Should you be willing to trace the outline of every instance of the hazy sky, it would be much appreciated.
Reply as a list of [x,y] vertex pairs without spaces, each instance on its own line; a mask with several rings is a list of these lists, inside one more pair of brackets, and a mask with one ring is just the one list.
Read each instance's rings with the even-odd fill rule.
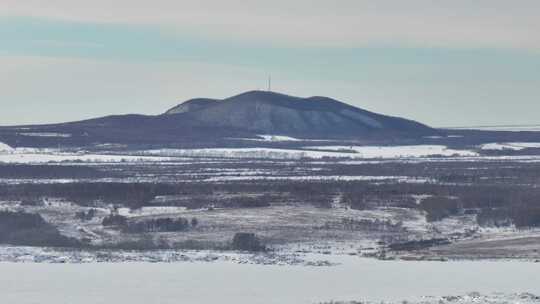
[[456,126],[540,123],[540,0],[407,0],[273,0],[269,1],[209,0],[0,0],[0,125],[69,121],[111,114],[133,113],[158,114],[181,101],[194,97],[224,98],[248,90],[265,88],[268,75],[272,74],[274,90],[298,96],[325,95],[373,111],[415,119],[434,126]]

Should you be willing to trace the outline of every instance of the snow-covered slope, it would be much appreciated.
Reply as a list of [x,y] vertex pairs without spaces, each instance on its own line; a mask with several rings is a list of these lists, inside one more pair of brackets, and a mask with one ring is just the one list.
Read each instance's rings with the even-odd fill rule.
[[13,151],[13,148],[8,145],[4,143],[0,142],[0,152],[9,152]]

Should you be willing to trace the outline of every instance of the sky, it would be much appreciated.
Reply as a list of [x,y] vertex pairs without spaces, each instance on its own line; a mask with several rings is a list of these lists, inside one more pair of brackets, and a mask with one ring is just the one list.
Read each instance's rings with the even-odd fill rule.
[[196,97],[226,98],[249,90],[266,89],[268,76],[272,76],[272,90],[297,96],[328,96],[371,111],[414,119],[435,127],[528,124],[540,124],[540,0],[457,0],[447,1],[425,0],[274,0],[270,1],[210,0],[1,0],[0,8],[0,125],[31,124],[70,121],[112,114],[158,114],[185,100]]

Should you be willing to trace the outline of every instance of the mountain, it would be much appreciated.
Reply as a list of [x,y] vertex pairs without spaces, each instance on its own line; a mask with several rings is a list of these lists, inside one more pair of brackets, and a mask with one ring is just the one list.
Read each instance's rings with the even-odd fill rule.
[[390,135],[415,136],[438,133],[434,130],[417,122],[401,118],[386,116],[363,110],[333,99],[325,97],[319,97],[301,98],[272,92],[260,91],[251,91],[219,101],[210,99],[196,99],[185,102],[166,112],[165,115],[183,114],[187,118],[191,119],[201,126],[233,128],[250,131],[260,134],[273,134],[297,136],[302,136],[310,138],[343,137],[364,137],[378,134]]
[[174,107],[162,114],[154,116],[138,115],[116,115],[81,121],[57,124],[29,126],[6,127],[0,128],[0,141],[14,147],[20,146],[93,145],[104,143],[118,143],[134,145],[172,145],[188,147],[231,145],[231,138],[255,138],[259,134],[282,135],[310,139],[331,139],[382,140],[416,139],[441,132],[415,121],[373,113],[327,97],[317,97],[301,98],[273,92],[259,91],[251,91],[221,100],[202,98],[189,100]]

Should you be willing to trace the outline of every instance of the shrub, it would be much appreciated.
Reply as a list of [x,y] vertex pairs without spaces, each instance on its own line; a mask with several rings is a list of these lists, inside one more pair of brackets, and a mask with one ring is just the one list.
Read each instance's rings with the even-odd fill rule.
[[232,245],[233,250],[249,251],[254,252],[261,251],[265,251],[266,249],[264,245],[262,245],[260,239],[253,233],[240,233],[236,233],[233,238]]
[[127,218],[123,216],[116,214],[111,214],[103,219],[102,224],[104,226],[118,226],[122,227],[126,225],[127,223]]
[[461,208],[459,200],[441,196],[425,198],[421,203],[420,206],[421,209],[427,212],[426,218],[428,222],[439,221],[449,216],[458,214]]

